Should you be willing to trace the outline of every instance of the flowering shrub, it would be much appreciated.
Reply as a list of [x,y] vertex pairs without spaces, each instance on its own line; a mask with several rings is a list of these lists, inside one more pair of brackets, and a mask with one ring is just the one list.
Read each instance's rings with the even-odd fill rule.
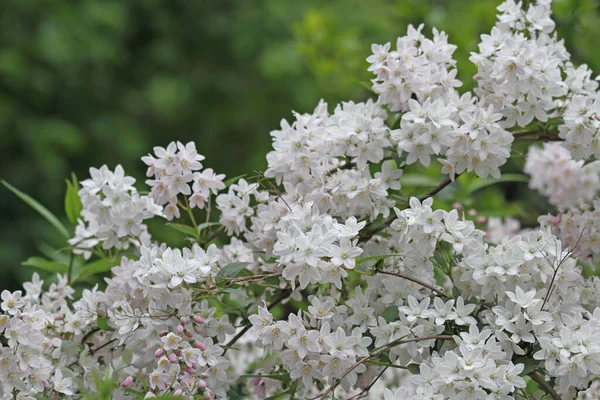
[[[362,103],[347,102],[337,105],[331,114],[323,101],[311,114],[295,113],[293,122],[282,120],[280,129],[272,132],[273,150],[267,155],[268,169],[255,176],[230,178],[202,166],[195,144],[172,143],[145,157],[149,188],[139,193],[121,167],[90,169],[90,179],[69,181],[65,204],[74,234],[41,205],[9,184],[5,185],[42,214],[68,241],[69,247],[52,255],[54,259],[31,257],[25,264],[51,273],[43,278],[37,273],[16,292],[1,291],[0,338],[0,397],[6,399],[65,398],[283,398],[484,399],[595,398],[600,370],[600,279],[586,272],[586,264],[600,259],[600,181],[597,161],[587,162],[599,154],[600,109],[596,82],[585,65],[575,67],[554,31],[549,0],[524,5],[508,0],[498,7],[498,21],[470,58],[478,67],[475,92],[460,93],[452,47],[445,34],[434,29],[432,40],[412,26],[395,44],[374,45],[368,59],[375,99]],[[539,218],[539,226],[523,230],[515,219],[470,220],[461,210],[434,209],[433,198],[461,175],[500,180],[514,142],[525,139],[552,142],[529,148],[525,167],[532,188],[539,190],[560,213]],[[403,169],[416,162],[427,168],[437,161],[447,178],[427,192],[404,196]],[[163,217],[189,240],[189,246],[175,249],[154,240],[144,220]]]

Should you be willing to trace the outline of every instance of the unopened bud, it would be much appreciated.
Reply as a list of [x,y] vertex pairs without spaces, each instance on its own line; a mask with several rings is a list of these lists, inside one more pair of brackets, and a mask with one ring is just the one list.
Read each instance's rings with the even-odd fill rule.
[[178,389],[173,392],[173,396],[181,396],[183,392],[182,389]]
[[132,386],[133,382],[133,378],[132,376],[128,376],[121,384],[122,387],[124,388],[128,388]]
[[161,348],[159,348],[155,351],[154,356],[157,358],[159,358],[163,356],[164,354],[164,350]]
[[478,222],[482,224],[486,222],[486,217],[482,216],[481,215],[478,219]]
[[468,210],[470,211],[468,212],[471,217],[472,215],[472,217],[477,215],[477,211],[474,209],[470,209],[472,210]]
[[172,363],[176,363],[177,361],[177,357],[174,353],[170,353],[168,357],[170,362]]
[[459,210],[463,207],[462,206],[460,203],[456,202],[454,204],[453,202],[452,208],[458,210]]
[[194,347],[201,350],[202,351],[206,350],[205,349],[205,347],[202,342],[198,341],[195,341],[194,343]]
[[198,387],[202,389],[205,389],[207,387],[207,383],[203,380],[200,380],[198,383]]
[[178,325],[176,328],[176,333],[180,335],[184,332],[184,329],[182,325]]
[[201,316],[197,315],[196,315],[193,317],[194,321],[195,322],[199,324],[204,324],[205,321],[204,320]]

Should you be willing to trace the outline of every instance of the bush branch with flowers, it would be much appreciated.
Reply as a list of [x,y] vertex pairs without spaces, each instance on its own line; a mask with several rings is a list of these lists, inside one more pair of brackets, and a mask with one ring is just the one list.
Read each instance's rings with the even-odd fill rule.
[[[507,0],[498,7],[498,21],[469,59],[478,67],[474,92],[460,93],[453,47],[445,34],[434,29],[431,39],[412,25],[394,44],[374,45],[368,60],[374,98],[363,103],[343,102],[330,111],[323,101],[309,114],[294,113],[292,122],[282,119],[280,129],[272,132],[273,150],[267,154],[265,172],[229,179],[205,167],[194,143],[174,142],[142,158],[147,169],[149,191],[138,191],[121,166],[90,168],[90,179],[68,181],[64,207],[75,234],[46,208],[5,181],[5,186],[43,215],[69,245],[47,258],[31,257],[24,264],[47,272],[43,280],[37,272],[17,291],[2,290],[0,322],[0,398],[7,399],[103,398],[124,399],[160,398],[355,399],[596,399],[600,374],[600,278],[586,272],[600,257],[600,164],[600,104],[597,82],[586,65],[575,66],[554,30],[550,0],[520,3]],[[458,211],[434,208],[434,198],[461,176],[486,185],[512,179],[502,171],[517,141],[531,142],[524,167],[531,183],[556,209],[556,215],[541,216],[536,228],[521,229],[517,220],[490,218],[487,227]],[[438,161],[446,177],[429,190],[405,195],[403,173],[412,163],[431,169]],[[190,245],[174,249],[153,239],[145,220],[166,218],[165,226],[184,234]]]

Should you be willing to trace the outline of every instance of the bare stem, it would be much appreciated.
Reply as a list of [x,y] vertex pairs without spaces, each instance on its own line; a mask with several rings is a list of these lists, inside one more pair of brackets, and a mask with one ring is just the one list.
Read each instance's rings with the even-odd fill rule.
[[450,298],[443,290],[435,288],[435,287],[425,282],[413,277],[397,272],[386,271],[377,269],[375,270],[375,274],[379,273],[399,277],[411,281],[420,285],[426,288],[443,297]]
[[556,392],[550,385],[550,384],[541,377],[536,371],[533,371],[528,374],[535,382],[539,384],[550,397],[555,400],[561,400],[561,398]]

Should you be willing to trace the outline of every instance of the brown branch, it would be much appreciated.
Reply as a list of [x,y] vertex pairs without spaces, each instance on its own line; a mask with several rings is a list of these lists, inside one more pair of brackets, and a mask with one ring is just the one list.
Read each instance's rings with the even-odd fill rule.
[[92,356],[97,352],[102,349],[114,342],[118,340],[116,339],[112,339],[107,342],[94,349],[90,349],[88,353]]
[[[227,350],[237,342],[252,326],[251,324],[247,324],[244,328],[229,341],[225,346],[223,356],[227,351]],[[269,311],[292,294],[292,290],[288,288],[282,291],[279,297],[271,302],[267,307]]]
[[541,377],[537,372],[533,371],[531,371],[528,375],[537,383],[542,387],[547,394],[555,400],[561,400],[561,398],[556,392],[550,385],[550,384]]
[[408,280],[418,284],[434,292],[443,297],[450,298],[443,290],[435,288],[435,287],[425,282],[413,277],[400,273],[387,271],[376,269],[375,274],[379,273],[394,276]]
[[220,235],[224,230],[225,228],[225,226],[221,226],[211,235],[205,240],[203,242],[199,243],[200,247],[202,247],[204,246]]
[[319,398],[324,397],[333,391],[341,382],[344,378],[360,365],[379,354],[392,348],[399,345],[413,342],[417,342],[427,340],[432,340],[436,339],[443,340],[454,340],[454,337],[449,335],[434,335],[430,336],[419,337],[408,339],[399,339],[391,342],[387,345],[379,348],[375,350],[368,356],[364,357],[357,362],[352,366],[333,384],[326,390],[322,393],[308,400],[314,400]]
[[[396,219],[396,215],[391,215],[380,225],[369,230],[364,231],[364,233],[361,232],[359,239],[359,242],[363,242],[367,241],[380,232],[390,226],[391,223]],[[419,200],[422,201],[427,198],[435,195],[449,185],[463,173],[459,173],[452,179],[449,177],[445,180],[440,183],[440,184],[423,195],[419,197]]]

